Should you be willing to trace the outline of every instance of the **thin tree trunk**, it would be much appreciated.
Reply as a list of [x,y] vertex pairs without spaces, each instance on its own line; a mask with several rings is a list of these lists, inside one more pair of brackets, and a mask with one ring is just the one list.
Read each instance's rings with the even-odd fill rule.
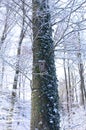
[[71,81],[70,72],[69,59],[68,60],[68,79],[69,91],[69,104],[70,110],[72,107],[72,92]]
[[8,113],[6,117],[6,121],[7,127],[6,129],[8,130],[12,130],[13,128],[12,129],[13,121],[14,109],[15,104],[16,96],[15,97],[13,96],[12,95],[11,99]]
[[72,96],[71,94],[72,98],[71,101],[72,99],[72,106],[74,103],[74,98],[76,98],[78,96],[74,97],[74,93],[76,96],[78,94],[75,94],[76,91],[74,91],[76,87],[75,83],[76,81],[75,77],[73,72],[71,72],[71,76],[72,86],[71,84],[72,88],[71,92]]
[[0,87],[3,87],[3,83],[4,75],[5,66],[4,65],[4,61],[2,61],[2,66],[1,70],[2,68],[1,73],[1,78]]
[[24,35],[23,30],[22,28],[20,36],[20,40],[18,44],[17,55],[17,61],[15,73],[13,85],[13,89],[17,89],[18,78],[19,72],[19,66],[20,58],[21,50],[21,46],[23,41]]
[[36,0],[32,0],[33,12],[33,77],[32,82],[33,80],[32,93],[32,106],[31,111],[32,109],[31,116],[31,130],[59,130],[59,123],[58,104],[58,99],[57,82],[55,70],[54,57],[54,53],[49,54],[52,52],[53,48],[52,34],[52,30],[50,20],[50,14],[49,10],[48,1],[46,0],[45,1],[43,0],[40,1]]
[[80,98],[81,100],[81,105],[84,105],[85,108],[86,95],[85,85],[84,81],[84,77],[83,73],[84,75],[83,63],[81,57],[81,45],[80,36],[80,32],[78,32],[78,45],[79,51],[77,55],[78,56],[78,60],[79,64],[78,62],[79,70],[80,80],[80,84],[81,96]]
[[[17,89],[18,79],[20,69],[19,64],[20,64],[20,60],[21,48],[24,36],[23,29],[24,28],[22,28],[20,36],[20,40],[18,45],[17,54],[17,62],[15,72],[13,84],[13,89],[16,90]],[[16,94],[15,91],[14,92],[13,90],[12,95],[16,96],[14,95]]]
[[65,59],[64,59],[63,63],[64,61],[63,65],[64,63],[64,70],[65,80],[66,92],[67,104],[67,109],[69,113],[69,91],[68,87],[67,74],[65,64]]
[[[7,22],[8,18],[7,17],[7,13],[6,16],[4,27],[0,41],[0,52],[2,48],[2,46],[4,43],[7,36],[7,32],[8,26]],[[1,60],[2,64],[1,65],[1,77],[0,81],[1,79],[0,83],[0,87],[4,86],[3,85],[3,81],[4,73],[5,66],[4,68],[4,62],[5,61]],[[7,12],[8,14],[8,9]]]
[[[25,13],[24,0],[22,2],[22,14],[23,12],[22,21],[22,26],[21,30],[20,37],[18,45],[17,54],[17,60],[15,72],[13,85],[13,89],[17,89],[18,80],[19,72],[19,68],[20,70],[19,66],[20,62],[21,48],[22,44],[25,34],[26,30],[24,29],[25,27]],[[14,92],[13,93],[15,96]]]
[[79,68],[80,80],[80,85],[82,96],[81,94],[82,98],[82,102],[81,100],[82,103],[81,104],[85,105],[86,97],[86,93],[84,81],[83,70],[83,64],[81,63],[79,64]]

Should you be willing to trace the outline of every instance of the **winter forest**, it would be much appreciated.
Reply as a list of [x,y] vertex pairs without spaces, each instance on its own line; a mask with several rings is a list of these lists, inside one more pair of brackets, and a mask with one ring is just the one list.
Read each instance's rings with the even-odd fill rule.
[[86,130],[86,67],[86,0],[0,0],[0,29],[1,27],[0,36],[0,130]]

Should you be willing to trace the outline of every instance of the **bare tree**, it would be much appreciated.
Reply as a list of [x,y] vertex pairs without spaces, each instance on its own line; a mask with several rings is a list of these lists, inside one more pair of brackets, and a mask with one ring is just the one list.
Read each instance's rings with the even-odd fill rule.
[[[15,74],[14,78],[13,89],[17,89],[18,78],[20,70],[20,64],[21,52],[21,48],[25,35],[26,32],[28,27],[25,23],[25,12],[26,14],[25,9],[25,3],[24,2],[26,1],[23,0],[22,3],[22,11],[21,9],[22,13],[22,22],[20,36],[17,50],[17,56],[16,67]],[[14,91],[13,94],[14,95],[15,95]]]

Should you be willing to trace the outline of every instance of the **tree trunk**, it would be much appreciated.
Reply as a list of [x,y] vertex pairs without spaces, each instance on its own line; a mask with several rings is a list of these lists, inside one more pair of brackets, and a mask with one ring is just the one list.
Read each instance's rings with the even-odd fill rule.
[[17,50],[17,59],[15,72],[13,85],[13,89],[17,89],[17,86],[19,73],[20,70],[19,69],[20,60],[21,50],[22,43],[25,36],[25,35],[27,28],[25,26],[25,5],[24,0],[22,2],[22,25],[20,35],[20,37]]
[[65,63],[65,59],[63,60],[64,68],[64,72],[65,80],[66,92],[67,105],[67,110],[69,114],[69,91],[68,84],[67,75]]
[[50,14],[47,0],[43,1],[45,0],[38,1],[40,0],[34,0],[32,1],[33,7],[33,77],[32,82],[33,80],[32,97],[32,104],[31,123],[31,130],[59,130],[59,123],[58,104],[58,97],[57,84],[57,80],[55,70],[54,57],[54,53],[49,54],[52,52],[53,48],[52,34],[52,30],[50,20]]
[[15,73],[13,85],[13,89],[17,89],[18,78],[19,72],[19,64],[21,51],[21,46],[23,41],[24,35],[23,30],[22,28],[20,36],[20,40],[18,44],[17,55],[17,61]]
[[72,105],[72,90],[71,81],[70,68],[69,64],[70,65],[69,63],[69,58],[68,60],[68,80],[69,92],[69,108],[71,111]]
[[81,45],[80,32],[78,32],[78,48],[79,50],[77,54],[79,64],[78,62],[79,69],[80,81],[80,87],[81,93],[80,98],[81,102],[80,100],[81,106],[82,104],[85,108],[86,95],[86,92],[84,80],[84,74],[83,76],[84,73],[83,64],[81,56],[82,56],[81,51]]
[[[72,83],[71,81],[72,85],[71,84],[72,88],[72,92],[71,90],[72,98],[72,100],[71,98],[72,102],[72,106],[73,106],[75,101],[79,102],[78,101],[77,99],[76,86],[76,78],[74,72],[75,71],[71,72],[71,79]],[[74,97],[74,95],[75,95],[75,96]]]
[[[8,33],[7,34],[8,28],[8,16],[7,18],[8,14],[8,9],[6,9],[6,15],[4,27],[1,38],[0,39],[0,52],[1,50],[3,45],[7,37]],[[1,69],[0,82],[0,87],[3,87],[3,83],[4,73],[5,68],[3,59],[1,59]]]
[[84,81],[83,70],[83,63],[80,63],[79,66],[79,70],[80,80],[80,84],[81,94],[82,98],[81,96],[82,101],[81,99],[81,104],[85,105],[86,97],[86,93]]

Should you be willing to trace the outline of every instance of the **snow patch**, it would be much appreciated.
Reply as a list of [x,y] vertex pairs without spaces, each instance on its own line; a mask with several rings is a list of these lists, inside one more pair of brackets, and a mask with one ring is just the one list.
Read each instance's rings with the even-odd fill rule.
[[38,128],[35,128],[35,130],[38,130]]
[[42,125],[43,124],[41,120],[39,123],[39,125]]

